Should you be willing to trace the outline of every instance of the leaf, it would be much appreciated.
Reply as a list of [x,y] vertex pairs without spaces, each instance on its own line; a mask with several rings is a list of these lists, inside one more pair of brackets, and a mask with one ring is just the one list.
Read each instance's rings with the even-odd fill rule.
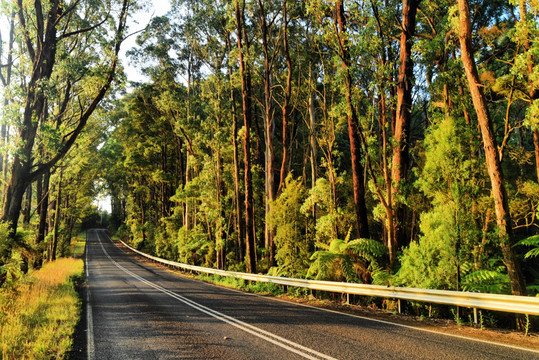
[[539,247],[536,248],[531,250],[525,254],[525,258],[538,257],[539,255]]
[[527,238],[521,240],[516,243],[515,246],[521,245],[528,246],[539,246],[539,233],[538,235],[534,235]]

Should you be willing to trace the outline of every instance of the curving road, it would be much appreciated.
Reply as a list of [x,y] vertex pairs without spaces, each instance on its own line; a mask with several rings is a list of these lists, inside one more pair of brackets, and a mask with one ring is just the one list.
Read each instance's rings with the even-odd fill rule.
[[450,336],[290,303],[270,298],[247,294],[184,278],[139,262],[115,246],[103,230],[89,230],[87,240],[86,263],[88,288],[85,314],[87,337],[87,359],[335,359],[539,359],[539,352]]

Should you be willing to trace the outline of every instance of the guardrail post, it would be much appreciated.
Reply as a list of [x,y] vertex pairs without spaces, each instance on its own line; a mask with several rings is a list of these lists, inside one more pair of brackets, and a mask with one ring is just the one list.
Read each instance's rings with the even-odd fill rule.
[[477,326],[478,322],[477,308],[473,308],[474,318],[474,324],[476,324]]
[[401,299],[396,300],[398,301],[398,313],[401,314]]

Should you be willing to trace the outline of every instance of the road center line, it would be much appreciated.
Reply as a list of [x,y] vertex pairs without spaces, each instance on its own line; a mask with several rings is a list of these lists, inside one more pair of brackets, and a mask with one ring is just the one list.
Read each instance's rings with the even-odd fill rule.
[[127,274],[155,289],[160,291],[177,300],[201,312],[211,316],[219,320],[236,327],[244,331],[308,359],[334,359],[334,358],[296,343],[284,338],[229,316],[202,305],[158,285],[135,274],[118,263],[111,257],[103,246],[99,232],[96,233],[99,243],[104,253],[113,264]]

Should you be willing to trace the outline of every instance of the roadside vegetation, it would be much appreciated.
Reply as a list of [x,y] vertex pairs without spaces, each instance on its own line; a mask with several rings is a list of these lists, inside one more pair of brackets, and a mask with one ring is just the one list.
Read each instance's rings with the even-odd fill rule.
[[64,359],[71,348],[74,329],[80,318],[80,301],[75,288],[76,284],[82,281],[84,265],[82,259],[63,258],[46,264],[39,270],[30,272],[8,286],[4,286],[0,291],[0,320],[2,351],[2,359]]

